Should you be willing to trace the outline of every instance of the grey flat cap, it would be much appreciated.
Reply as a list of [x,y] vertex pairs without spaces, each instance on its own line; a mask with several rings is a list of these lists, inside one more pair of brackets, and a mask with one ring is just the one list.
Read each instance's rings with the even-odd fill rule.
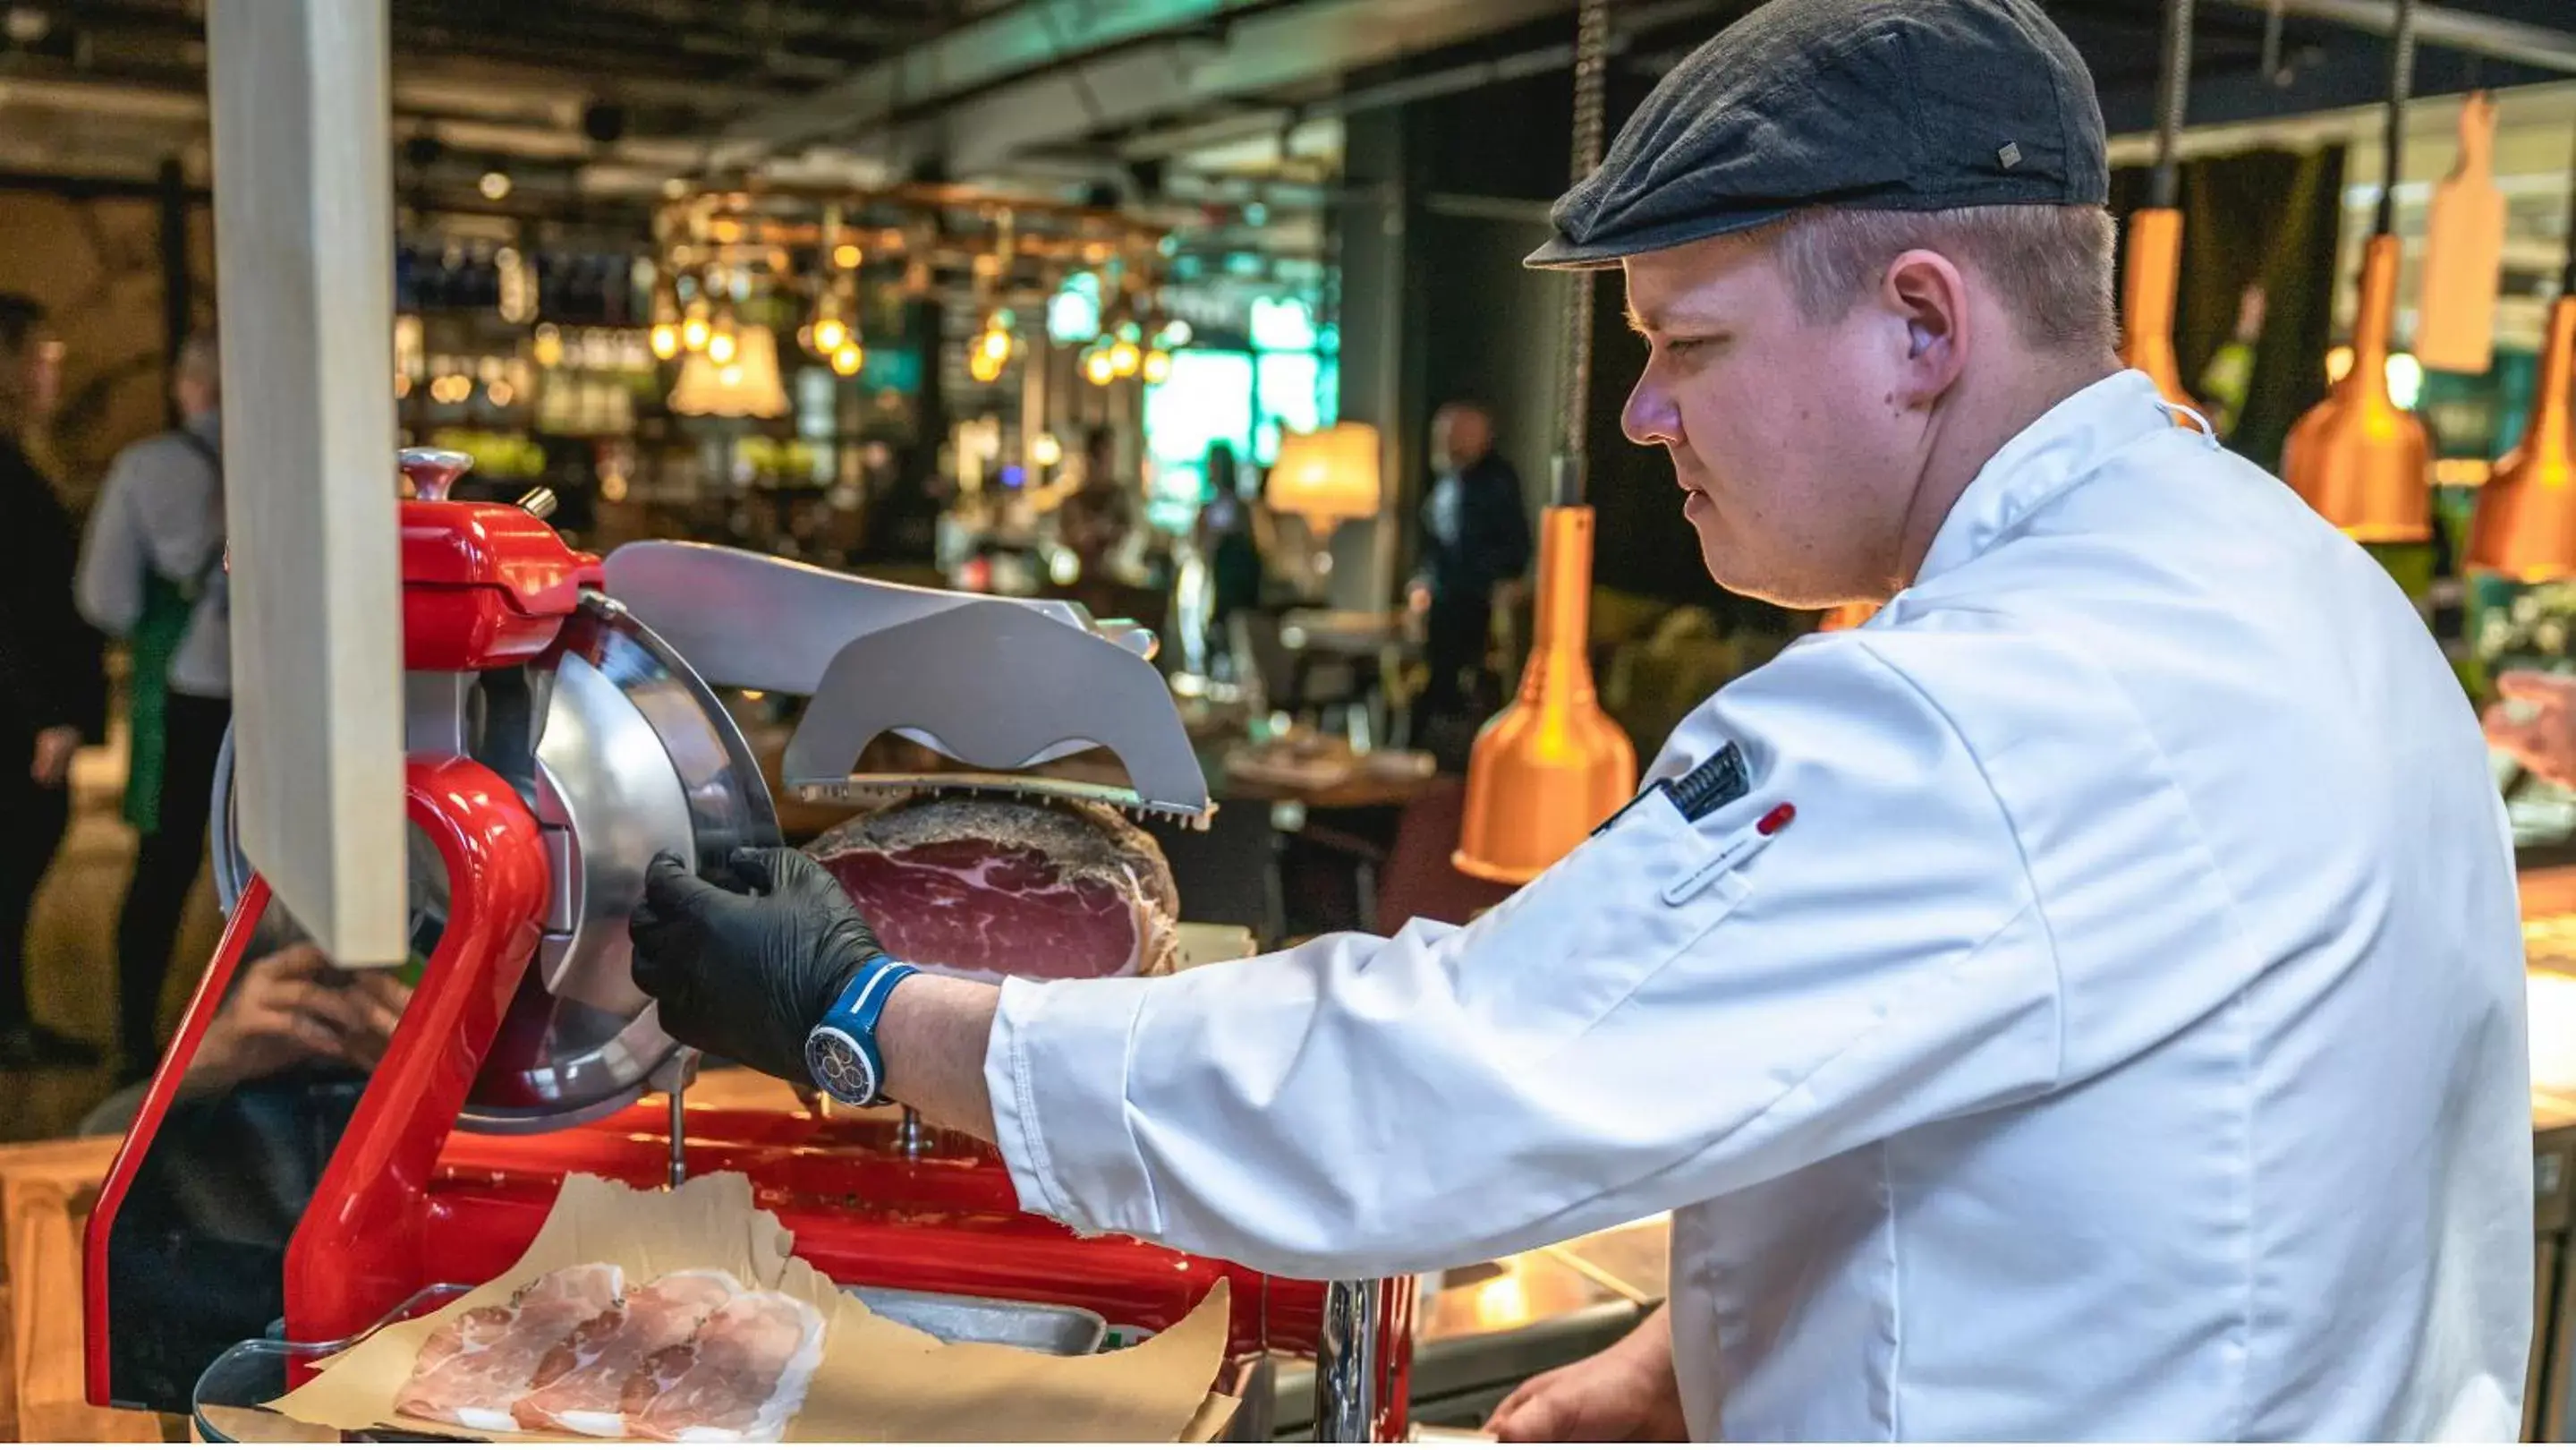
[[1621,130],[1596,171],[1553,204],[1554,239],[1526,259],[1533,268],[1588,268],[1762,225],[1802,209],[1821,206],[1905,210],[2017,204],[2105,204],[2109,190],[2103,124],[2090,74],[2072,45],[2033,0],[1770,0],[1693,52],[1663,79]]

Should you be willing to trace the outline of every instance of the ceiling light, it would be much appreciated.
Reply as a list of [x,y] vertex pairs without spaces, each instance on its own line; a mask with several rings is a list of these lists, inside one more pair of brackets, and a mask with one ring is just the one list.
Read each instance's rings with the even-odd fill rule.
[[494,170],[483,174],[478,183],[479,193],[488,200],[497,202],[506,198],[511,192],[513,184],[511,179],[505,172]]

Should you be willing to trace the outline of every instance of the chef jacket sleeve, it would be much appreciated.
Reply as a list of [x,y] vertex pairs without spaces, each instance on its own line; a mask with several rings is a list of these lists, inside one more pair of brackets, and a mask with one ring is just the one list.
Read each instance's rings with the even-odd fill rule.
[[[1670,776],[1731,741],[1745,751],[1750,791],[1694,822],[1662,791],[1649,792],[1535,882],[1465,929],[1410,924],[1389,940],[1345,934],[1265,957],[1157,979],[1006,985],[985,1063],[1000,1140],[1024,1206],[1089,1231],[1121,1231],[1285,1274],[1331,1278],[1417,1271],[1525,1249],[1740,1189],[1921,1123],[2011,1103],[2049,1089],[2060,1070],[2057,973],[2012,825],[1968,744],[1924,686],[1854,633],[1814,640],[1730,686],[1686,723],[1654,773]],[[1740,865],[1727,859],[1784,802],[1795,819]]]

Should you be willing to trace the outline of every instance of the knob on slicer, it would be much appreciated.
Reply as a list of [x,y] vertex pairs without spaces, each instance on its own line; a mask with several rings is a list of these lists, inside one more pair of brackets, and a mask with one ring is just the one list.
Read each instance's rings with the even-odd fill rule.
[[426,501],[442,501],[446,499],[456,480],[472,468],[474,461],[470,455],[461,452],[427,448],[402,449],[397,455],[400,471],[411,486],[415,498]]

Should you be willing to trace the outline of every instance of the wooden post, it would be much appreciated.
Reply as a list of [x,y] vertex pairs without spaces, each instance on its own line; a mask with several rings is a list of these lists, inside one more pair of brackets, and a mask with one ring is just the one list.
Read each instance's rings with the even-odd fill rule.
[[208,17],[233,643],[237,807],[244,850],[297,920],[335,960],[350,966],[400,963],[406,956],[401,658],[392,375],[388,0],[214,0]]

